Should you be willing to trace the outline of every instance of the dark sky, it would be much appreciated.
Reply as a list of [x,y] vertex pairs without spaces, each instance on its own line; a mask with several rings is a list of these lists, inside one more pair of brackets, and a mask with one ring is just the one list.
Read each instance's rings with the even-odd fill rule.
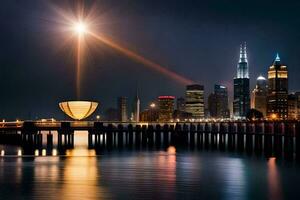
[[[147,0],[101,0],[93,4],[89,1],[84,2],[87,11],[94,8],[97,14],[97,30],[107,35],[120,44],[180,74],[205,86],[206,94],[211,92],[215,83],[225,84],[232,92],[232,80],[235,75],[240,43],[246,41],[248,45],[248,50],[251,84],[254,87],[256,77],[260,74],[264,76],[278,51],[283,62],[288,65],[289,73],[289,91],[300,91],[300,54],[300,1],[254,0],[250,1],[210,0],[206,1]],[[57,105],[62,100],[76,99],[75,88],[75,60],[72,43],[66,43],[68,38],[65,33],[58,30],[61,25],[59,17],[52,7],[56,7],[66,10],[72,10],[74,1],[8,0],[2,0],[0,8],[0,23],[1,27],[0,36],[0,77],[1,91],[0,118],[8,118],[63,117]],[[92,99],[100,102],[99,113],[103,112],[107,107],[115,106],[117,96],[128,96],[131,102],[138,86],[143,108],[159,95],[168,95],[183,96],[185,86],[164,75],[150,69],[114,50],[102,44],[96,45],[91,41],[82,76],[82,99]]]

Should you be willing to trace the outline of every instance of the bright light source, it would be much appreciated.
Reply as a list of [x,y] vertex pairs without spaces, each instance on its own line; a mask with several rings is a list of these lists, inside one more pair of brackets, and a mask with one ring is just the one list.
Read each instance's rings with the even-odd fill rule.
[[19,149],[17,152],[18,157],[19,156],[22,156],[22,150]]
[[58,150],[54,149],[52,151],[52,156],[57,156],[57,151]]
[[273,120],[277,119],[277,116],[274,112],[271,116],[271,117]]
[[74,27],[74,31],[80,35],[84,34],[85,32],[86,34],[87,29],[86,25],[82,22],[79,22],[75,24]]
[[46,156],[46,149],[42,149],[42,156]]
[[151,103],[150,106],[151,108],[155,108],[156,106],[156,104],[155,103]]

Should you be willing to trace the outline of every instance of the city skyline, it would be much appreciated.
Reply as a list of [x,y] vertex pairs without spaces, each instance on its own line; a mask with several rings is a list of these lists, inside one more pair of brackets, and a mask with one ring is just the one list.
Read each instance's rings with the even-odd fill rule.
[[[148,11],[139,21],[133,20],[126,21],[126,25],[136,28],[142,28],[141,21],[147,26],[145,31],[141,30],[133,33],[129,30],[116,34],[117,30],[123,26],[122,13],[115,14],[127,6],[121,3],[119,7],[112,9],[111,14],[104,14],[103,18],[108,21],[108,26],[104,31],[111,33],[113,37],[129,48],[135,50],[148,58],[166,66],[171,70],[200,84],[205,86],[205,100],[213,89],[213,85],[217,83],[227,86],[230,100],[233,94],[232,81],[238,56],[240,42],[246,41],[248,46],[251,90],[255,87],[255,78],[260,74],[267,76],[267,69],[276,52],[279,52],[285,64],[289,66],[290,77],[289,86],[290,91],[299,91],[299,85],[296,78],[299,73],[297,69],[299,62],[294,52],[294,46],[287,37],[271,32],[265,33],[275,38],[277,42],[257,41],[262,35],[254,37],[240,29],[235,33],[238,37],[229,39],[229,33],[241,26],[227,22],[231,28],[223,30],[226,37],[213,42],[219,35],[218,34],[208,35],[222,28],[212,23],[205,24],[208,28],[206,33],[203,33],[204,27],[197,29],[200,24],[191,19],[197,12],[186,4],[180,9],[181,3],[174,3],[165,13],[158,9],[157,16],[165,15],[164,21],[154,24],[155,20],[150,17],[152,13]],[[17,3],[5,2],[1,20],[10,19],[11,23],[3,23],[1,55],[0,63],[2,68],[1,81],[3,88],[1,102],[1,107],[2,118],[24,118],[63,117],[56,104],[62,100],[75,99],[75,87],[73,65],[68,54],[59,44],[62,36],[55,29],[56,24],[51,22],[55,16],[47,3],[38,3],[29,10],[28,6],[22,7],[19,15],[11,17],[10,10],[19,10],[23,3]],[[141,108],[145,108],[151,100],[160,95],[172,95],[179,97],[183,95],[185,90],[185,85],[179,84],[171,78],[150,70],[135,62],[106,47],[95,48],[83,75],[82,87],[83,99],[94,99],[101,103],[96,113],[102,113],[106,109],[115,105],[115,98],[119,96],[128,96],[128,102],[132,102],[135,95],[136,86],[140,89]],[[171,11],[186,13],[189,9],[191,12],[186,18],[177,18],[181,23],[163,28],[164,23],[169,22],[173,16]],[[141,15],[142,6],[148,3],[143,1],[142,3],[136,3],[136,7],[130,9],[130,18]],[[207,3],[208,10],[223,10],[210,5],[223,5],[223,1],[216,3]],[[161,34],[151,38],[147,37],[147,30],[154,34],[158,29],[162,29]],[[17,29],[10,24],[15,24],[24,34],[19,35],[9,34]],[[287,16],[276,22],[284,28]],[[173,37],[180,38],[175,42],[169,37],[172,30],[176,30]],[[183,36],[191,36],[196,44],[192,45],[190,39],[182,40]],[[167,8],[166,3],[155,3],[155,7]],[[225,21],[232,18],[234,14],[225,13]],[[184,26],[190,27],[183,33],[179,30]],[[205,13],[198,18],[209,17],[210,13]],[[109,21],[113,15],[117,25]],[[104,3],[104,9],[110,7],[109,3]],[[238,3],[233,9],[237,9],[243,5]],[[265,27],[266,29],[272,24],[269,20]],[[45,19],[42,11],[50,15]],[[176,53],[171,47],[178,47]],[[105,88],[110,88],[110,92],[105,92]],[[241,18],[250,20],[246,15]],[[210,42],[202,43],[205,38]],[[257,33],[257,30],[253,30],[249,33]],[[118,84],[113,84],[114,80],[118,80]],[[214,21],[221,16],[214,16]],[[261,18],[256,14],[253,18]],[[252,22],[240,20],[244,22],[252,24]],[[39,41],[48,38],[43,43]],[[20,59],[10,59],[16,56]],[[216,56],[221,59],[212,59]],[[295,20],[288,23],[296,23]],[[132,36],[138,36],[134,40]],[[26,79],[30,73],[30,79]],[[34,4],[30,1],[28,5]],[[157,45],[155,51],[152,49]],[[29,51],[24,50],[29,47]],[[216,74],[216,70],[221,72]],[[129,75],[133,73],[134,77]],[[279,6],[271,4],[275,7]]]
[[0,199],[103,199],[107,200],[122,199],[168,199],[299,199],[298,186],[300,182],[300,66],[299,52],[300,36],[300,1],[259,0],[245,1],[223,0],[193,1],[165,0],[2,0],[0,8],[0,152]]

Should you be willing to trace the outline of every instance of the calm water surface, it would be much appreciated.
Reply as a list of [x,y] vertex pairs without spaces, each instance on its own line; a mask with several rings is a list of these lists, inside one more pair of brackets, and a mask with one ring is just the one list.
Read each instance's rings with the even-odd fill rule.
[[220,199],[300,199],[300,165],[295,162],[279,160],[275,158],[251,157],[244,155],[205,151],[182,151],[171,147],[165,150],[116,150],[109,152],[104,152],[97,156],[94,150],[88,150],[82,139],[75,138],[75,149],[67,151],[65,156],[42,156],[42,151],[36,153],[40,156],[17,156],[19,147],[0,146],[0,150],[5,150],[5,156],[0,157],[0,199],[111,199]]

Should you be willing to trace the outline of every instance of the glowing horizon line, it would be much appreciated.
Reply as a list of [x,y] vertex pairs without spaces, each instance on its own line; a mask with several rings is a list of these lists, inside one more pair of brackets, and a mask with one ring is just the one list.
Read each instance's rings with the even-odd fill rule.
[[92,36],[103,43],[123,53],[129,57],[151,68],[164,74],[165,75],[169,76],[179,82],[183,84],[188,85],[193,83],[195,82],[178,74],[150,60],[132,51],[123,47],[108,39],[102,36],[101,37],[92,32],[88,31],[86,33]]

